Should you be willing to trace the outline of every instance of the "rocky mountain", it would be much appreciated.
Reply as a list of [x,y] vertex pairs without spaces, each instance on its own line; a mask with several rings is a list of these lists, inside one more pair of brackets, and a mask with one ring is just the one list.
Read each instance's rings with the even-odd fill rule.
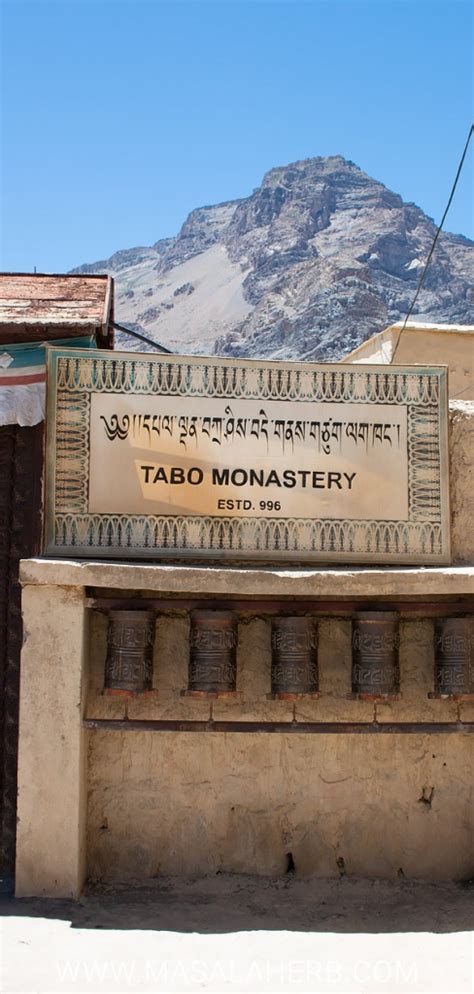
[[[187,218],[178,235],[151,245],[117,252],[109,259],[80,267],[73,272],[109,272],[116,280],[116,319],[177,352],[324,360],[339,358],[361,342],[406,315],[436,230],[433,221],[421,210],[360,170],[352,161],[336,156],[308,159],[271,170],[248,198],[196,209]],[[474,323],[474,290],[472,286],[474,243],[459,235],[441,234],[412,318],[431,322]],[[127,337],[120,346],[144,349]]]

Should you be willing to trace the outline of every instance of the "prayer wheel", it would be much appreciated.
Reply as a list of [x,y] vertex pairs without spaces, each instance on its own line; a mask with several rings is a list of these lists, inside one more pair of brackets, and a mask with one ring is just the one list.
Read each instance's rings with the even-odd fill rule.
[[191,612],[190,649],[189,676],[187,695],[198,697],[230,695],[236,693],[237,655],[237,617],[232,611],[196,610]]
[[435,624],[435,666],[434,679],[435,693],[428,696],[436,698],[452,697],[459,700],[474,698],[474,615],[438,619]]
[[153,667],[153,655],[155,620],[155,612],[147,610],[109,610],[108,615],[109,619],[107,641],[107,654],[105,668],[105,694],[137,694],[150,691],[152,687]]
[[352,693],[356,698],[372,700],[383,699],[397,699],[400,695],[398,614],[394,612],[372,611],[374,612],[358,612],[353,616],[352,639]]
[[318,696],[318,631],[316,622],[312,617],[296,616],[292,617],[275,617],[272,621],[272,655],[271,678],[271,697],[289,699],[303,695]]

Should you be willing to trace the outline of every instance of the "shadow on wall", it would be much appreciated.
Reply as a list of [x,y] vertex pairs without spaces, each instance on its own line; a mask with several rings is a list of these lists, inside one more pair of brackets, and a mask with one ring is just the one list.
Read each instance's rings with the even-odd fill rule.
[[36,917],[69,921],[73,928],[161,930],[189,933],[214,934],[252,930],[345,933],[424,932],[451,933],[474,928],[474,878],[463,882],[431,883],[404,880],[402,867],[399,881],[364,880],[342,876],[337,880],[298,880],[298,868],[288,860],[290,872],[277,879],[260,878],[237,874],[218,874],[198,879],[160,878],[136,887],[96,886],[87,890],[79,902],[39,899],[0,900],[0,915]]

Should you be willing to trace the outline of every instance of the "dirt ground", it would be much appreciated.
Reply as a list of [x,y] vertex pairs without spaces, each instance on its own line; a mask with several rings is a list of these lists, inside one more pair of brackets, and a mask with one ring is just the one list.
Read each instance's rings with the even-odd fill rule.
[[338,880],[302,880],[290,874],[276,880],[225,874],[197,880],[158,879],[147,886],[116,888],[100,886],[90,887],[79,903],[32,899],[1,901],[1,992],[137,992],[252,991],[379,992],[446,992],[463,994],[473,990],[473,967],[474,883],[430,884],[405,881],[365,881],[344,877]]

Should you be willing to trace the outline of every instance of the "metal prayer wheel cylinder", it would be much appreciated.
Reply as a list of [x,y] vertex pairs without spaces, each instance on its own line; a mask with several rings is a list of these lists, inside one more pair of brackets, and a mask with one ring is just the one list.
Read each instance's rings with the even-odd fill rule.
[[434,677],[435,691],[432,697],[453,697],[457,699],[474,697],[474,615],[436,619],[435,627],[435,666]]
[[398,614],[394,612],[374,611],[370,612],[358,612],[353,616],[352,629],[352,695],[360,699],[383,699],[398,698],[400,689],[399,650]]
[[105,692],[121,694],[143,693],[152,690],[153,664],[153,652],[155,628],[155,612],[148,610],[109,610],[108,615],[107,654],[105,668]]
[[196,697],[211,695],[221,696],[236,693],[237,659],[237,617],[232,611],[196,610],[191,612],[189,678],[187,695]]
[[290,697],[302,695],[318,695],[319,684],[318,677],[318,631],[316,622],[312,617],[294,616],[292,617],[276,617],[272,619],[272,631],[271,697]]

